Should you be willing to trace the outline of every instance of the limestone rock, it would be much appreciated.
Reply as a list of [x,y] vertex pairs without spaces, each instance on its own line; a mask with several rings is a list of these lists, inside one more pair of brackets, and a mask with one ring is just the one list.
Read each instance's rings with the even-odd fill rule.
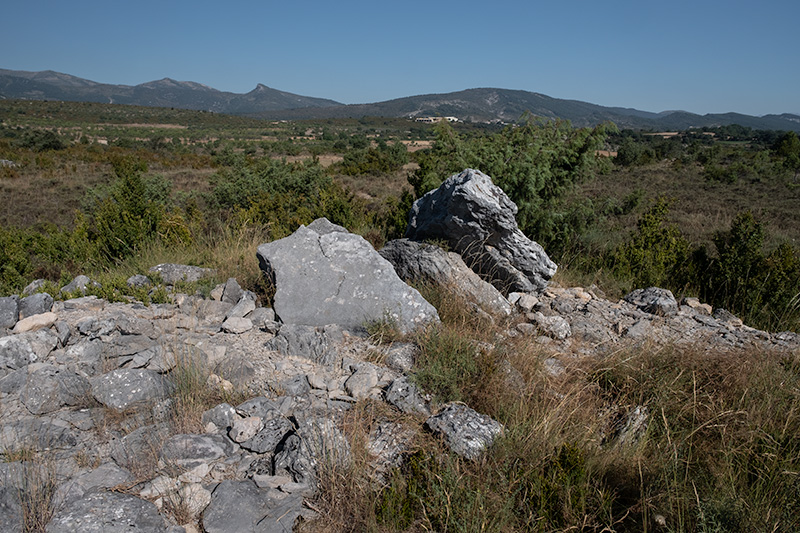
[[370,365],[363,365],[350,376],[344,384],[346,390],[353,398],[360,399],[364,399],[370,396],[370,391],[377,385],[378,381],[377,373],[374,367]]
[[235,409],[229,403],[222,403],[204,412],[201,416],[201,422],[205,425],[212,423],[219,429],[227,432],[230,427],[232,427],[238,417]]
[[19,319],[19,298],[16,296],[12,296],[8,297],[0,297],[0,330],[13,328],[16,323]]
[[106,406],[120,411],[139,403],[146,402],[154,402],[167,397],[174,386],[158,373],[149,370],[131,369],[118,369],[92,379],[91,383],[92,393],[97,400]]
[[241,295],[237,302],[232,302],[236,305],[227,312],[226,318],[243,318],[256,309],[256,295],[250,291],[240,291]]
[[643,311],[654,315],[671,317],[677,314],[678,308],[678,304],[671,291],[655,287],[651,287],[646,289],[637,289],[625,296],[624,300],[634,305]]
[[366,449],[374,458],[371,462],[379,481],[384,482],[391,469],[399,467],[402,463],[403,455],[408,449],[415,435],[415,431],[396,422],[382,421],[369,433]]
[[18,490],[11,487],[0,486],[0,531],[6,531],[10,532],[23,531],[23,515],[20,500],[20,494]]
[[270,417],[264,420],[260,430],[253,436],[247,440],[239,444],[245,449],[257,453],[272,453],[288,433],[294,429],[292,423],[286,418],[280,415],[281,414],[273,410]]
[[19,303],[19,309],[20,319],[43,313],[51,312],[54,301],[52,296],[47,293],[37,293],[21,299]]
[[437,311],[414,290],[399,279],[390,263],[380,256],[367,241],[357,235],[337,231],[321,234],[308,227],[303,226],[290,236],[258,247],[259,265],[275,286],[274,310],[283,323],[317,326],[337,324],[350,329],[359,328],[370,322],[390,320],[404,333],[432,321],[438,321]]
[[137,497],[119,492],[108,492],[102,491],[91,493],[57,511],[46,528],[47,533],[101,533],[131,531],[139,533],[165,533],[167,529],[167,522],[159,513],[155,505]]
[[206,533],[226,533],[235,531],[259,533],[284,533],[292,531],[295,521],[302,511],[302,495],[287,495],[280,499],[269,489],[261,489],[251,480],[243,481],[223,481],[213,490],[210,503],[203,513],[203,525]]
[[381,350],[385,355],[385,364],[390,368],[399,372],[408,373],[413,367],[416,358],[419,353],[419,347],[413,343],[392,343],[391,345]]
[[193,468],[203,463],[209,463],[224,457],[231,453],[234,447],[231,441],[220,435],[207,435],[179,434],[171,437],[165,441],[160,450],[159,456],[165,463],[175,465],[187,469]]
[[428,402],[423,398],[415,384],[409,381],[407,377],[403,376],[393,381],[386,392],[386,401],[400,410],[405,413],[415,413],[430,416],[430,410],[428,406]]
[[502,430],[500,423],[487,416],[478,413],[464,404],[458,403],[449,403],[438,412],[424,423],[429,430],[443,438],[452,451],[469,459],[477,459],[485,449],[491,445]]
[[518,227],[515,218],[517,207],[500,188],[494,185],[490,177],[478,170],[468,169],[445,180],[439,188],[428,193],[414,203],[410,215],[406,237],[415,241],[434,240],[443,240],[464,259],[469,266],[505,294],[512,292],[538,292],[544,289],[556,271],[556,266],[549,258],[541,246],[527,238]]
[[55,313],[50,312],[46,312],[41,314],[35,314],[22,319],[17,322],[12,331],[14,333],[22,333],[50,327],[57,321],[58,317]]
[[94,286],[100,286],[97,282],[92,281],[91,279],[84,275],[79,275],[74,278],[71,282],[60,289],[60,293],[67,294],[78,292],[85,293],[87,288],[91,285]]
[[441,248],[432,244],[420,243],[406,239],[389,241],[379,253],[393,265],[398,275],[406,282],[420,282],[438,284],[454,291],[459,295],[489,313],[504,316],[511,315],[511,306],[504,296],[492,285],[483,280],[465,264],[460,255],[452,252],[447,252]]
[[320,327],[291,324],[285,324],[280,329],[277,335],[266,343],[267,348],[274,350],[282,354],[301,356],[318,363],[326,365],[332,364],[337,357],[337,348],[343,341],[344,337],[342,329],[337,325],[333,324]]
[[253,327],[252,321],[246,318],[234,317],[229,317],[222,324],[223,331],[234,334],[241,334],[251,330]]
[[275,455],[274,462],[275,475],[285,473],[291,475],[295,482],[308,484],[312,486],[316,485],[317,468],[324,463],[331,466],[344,467],[350,459],[350,448],[347,440],[338,428],[332,419],[321,417],[310,417],[299,422],[296,432],[285,438]]
[[20,392],[20,399],[32,414],[39,415],[54,412],[65,406],[86,405],[90,398],[90,387],[87,379],[75,373],[53,365],[45,365],[28,374],[26,383]]
[[565,339],[571,336],[571,328],[567,320],[560,316],[544,316],[541,312],[537,312],[530,315],[533,323],[541,329],[543,333],[549,337],[559,340]]
[[180,281],[189,282],[195,282],[206,277],[214,276],[215,272],[213,269],[203,268],[195,266],[166,263],[160,264],[150,268],[149,272],[158,274],[166,285],[174,285]]

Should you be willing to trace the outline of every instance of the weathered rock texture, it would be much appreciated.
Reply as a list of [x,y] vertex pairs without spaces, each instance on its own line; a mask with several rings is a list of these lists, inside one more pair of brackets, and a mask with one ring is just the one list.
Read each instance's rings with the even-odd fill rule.
[[[405,342],[381,347],[337,324],[305,325],[275,323],[273,310],[255,307],[254,298],[231,280],[212,291],[217,301],[183,294],[173,294],[174,304],[151,305],[112,303],[91,296],[56,302],[50,311],[55,319],[38,330],[12,334],[18,315],[0,337],[0,441],[6,460],[0,463],[0,531],[21,531],[22,509],[19,499],[38,482],[55,488],[51,502],[54,514],[45,531],[133,531],[164,532],[291,531],[299,517],[314,519],[314,512],[303,502],[317,490],[322,467],[339,473],[352,463],[352,449],[342,430],[354,414],[344,414],[360,400],[385,402],[403,416],[375,415],[366,443],[373,482],[385,483],[414,447],[415,435],[426,430],[440,436],[453,453],[479,459],[502,430],[499,423],[461,403],[448,404],[430,417],[431,400],[408,376],[420,347]],[[570,358],[601,355],[637,343],[706,345],[716,349],[800,350],[800,336],[790,333],[771,334],[749,328],[728,312],[689,300],[679,305],[667,292],[653,287],[612,303],[593,289],[549,287],[535,297],[527,292],[513,295],[513,312],[499,338],[530,335],[543,349],[542,372],[554,376],[563,374]],[[605,415],[611,422],[599,442],[632,445],[646,431],[651,415],[645,406],[617,406]],[[217,388],[229,394],[236,386],[247,401],[217,404],[204,411],[192,432],[181,426],[180,399],[189,386]],[[496,361],[510,392],[529,393],[527,380],[507,359]],[[247,330],[224,328],[234,311],[254,325]],[[37,459],[14,460],[23,451]],[[475,346],[490,355],[491,347]]]
[[466,265],[459,254],[452,252],[448,252],[435,245],[417,242],[406,239],[399,239],[388,242],[378,253],[393,265],[398,275],[406,282],[418,282],[443,285],[451,289],[466,300],[484,311],[503,316],[511,315],[511,306],[504,296],[492,285],[482,279]]
[[275,285],[274,307],[276,314],[283,323],[316,326],[336,324],[349,328],[359,328],[371,322],[390,320],[404,333],[439,318],[436,311],[418,292],[399,279],[391,264],[379,255],[366,240],[357,235],[341,231],[327,221],[322,221],[307,227],[302,227],[289,237],[258,246],[258,256],[261,267]]
[[505,294],[515,291],[524,292],[537,292],[543,290],[556,271],[556,266],[549,258],[541,246],[527,238],[518,227],[515,218],[517,207],[500,188],[494,185],[490,177],[478,170],[468,169],[445,180],[439,188],[428,193],[414,203],[410,215],[406,237],[415,241],[442,240],[453,250],[459,253],[467,264]]

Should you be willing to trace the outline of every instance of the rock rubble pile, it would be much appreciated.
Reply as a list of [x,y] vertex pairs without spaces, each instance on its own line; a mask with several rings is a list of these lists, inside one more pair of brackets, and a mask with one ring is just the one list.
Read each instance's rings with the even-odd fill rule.
[[[259,262],[276,287],[274,308],[260,307],[256,296],[231,279],[215,288],[210,297],[173,293],[171,304],[113,303],[91,296],[56,301],[46,293],[0,298],[0,453],[0,531],[20,531],[25,510],[21,504],[41,482],[50,492],[48,533],[128,529],[146,532],[290,531],[298,519],[314,519],[315,511],[304,503],[317,489],[321,467],[349,464],[353,454],[339,422],[361,400],[383,402],[415,423],[381,420],[367,437],[377,484],[399,463],[417,431],[438,434],[452,451],[470,459],[479,457],[503,430],[499,423],[461,403],[436,406],[411,380],[417,347],[412,343],[373,344],[363,328],[372,321],[389,321],[405,332],[437,322],[436,310],[401,279],[444,283],[470,302],[477,316],[493,318],[502,337],[530,336],[543,346],[545,372],[563,373],[563,358],[600,354],[632,342],[708,344],[720,348],[799,349],[800,337],[790,333],[771,334],[749,328],[724,310],[714,310],[690,298],[679,303],[668,290],[651,288],[635,291],[620,301],[608,301],[598,289],[547,287],[555,267],[528,240],[521,249],[535,250],[544,267],[514,266],[517,291],[503,293],[476,275],[458,254],[409,240],[390,242],[379,256],[364,240],[322,219],[288,238],[259,247]],[[184,431],[180,401],[188,377],[200,375],[205,386],[227,399],[200,413],[196,432]],[[165,284],[214,273],[177,265],[155,266]],[[519,254],[499,251],[503,238],[475,231],[497,262],[507,266]],[[513,213],[512,208],[473,171],[471,187]],[[625,427],[640,428],[646,424],[646,409],[640,409]],[[437,196],[425,202],[453,205]],[[420,204],[412,214],[418,221],[424,214]],[[74,287],[87,286],[92,280],[80,279]]]

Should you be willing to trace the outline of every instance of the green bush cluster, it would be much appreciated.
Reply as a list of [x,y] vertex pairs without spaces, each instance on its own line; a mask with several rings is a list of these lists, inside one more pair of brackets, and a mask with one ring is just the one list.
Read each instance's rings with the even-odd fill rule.
[[508,126],[499,133],[463,138],[446,122],[439,123],[436,130],[437,136],[432,149],[418,157],[420,168],[408,178],[418,197],[439,186],[444,179],[466,168],[475,168],[491,176],[495,184],[503,189],[518,207],[517,222],[525,233],[537,239],[546,233],[543,229],[551,225],[549,207],[560,199],[575,184],[604,169],[604,161],[596,153],[603,145],[607,131],[614,126],[603,125],[593,128],[574,128],[566,121],[539,122],[529,117],[522,126]]
[[666,224],[669,203],[662,199],[645,212],[637,223],[637,229],[628,240],[616,248],[610,261],[616,275],[627,283],[629,289],[641,287],[658,286],[669,288],[678,294],[696,294],[703,301],[730,311],[751,325],[768,330],[784,327],[797,329],[800,319],[800,251],[784,243],[768,254],[764,252],[764,229],[751,212],[740,213],[734,220],[728,230],[717,232],[713,239],[713,249],[709,250],[706,246],[692,246],[675,226]]
[[401,169],[409,160],[406,146],[402,143],[398,142],[387,144],[383,139],[379,139],[376,147],[367,147],[355,149],[346,152],[342,162],[337,166],[337,170],[343,174],[353,176],[369,174],[374,175],[380,175],[390,173]]

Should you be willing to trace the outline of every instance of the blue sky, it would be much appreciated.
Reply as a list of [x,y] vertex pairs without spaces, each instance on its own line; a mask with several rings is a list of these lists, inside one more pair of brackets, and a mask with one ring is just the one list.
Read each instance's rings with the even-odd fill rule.
[[199,82],[221,90],[244,93],[261,83],[277,89],[349,103],[373,102],[420,94],[449,92],[477,87],[519,89],[609,106],[633,107],[649,111],[681,109],[701,114],[733,111],[757,115],[787,112],[800,113],[800,58],[798,51],[800,0],[713,0],[505,1],[352,1],[280,0],[211,2],[202,0],[74,1],[8,0],[3,5],[3,29],[0,33],[0,68],[36,71],[50,69],[105,83],[133,85],[166,77]]

